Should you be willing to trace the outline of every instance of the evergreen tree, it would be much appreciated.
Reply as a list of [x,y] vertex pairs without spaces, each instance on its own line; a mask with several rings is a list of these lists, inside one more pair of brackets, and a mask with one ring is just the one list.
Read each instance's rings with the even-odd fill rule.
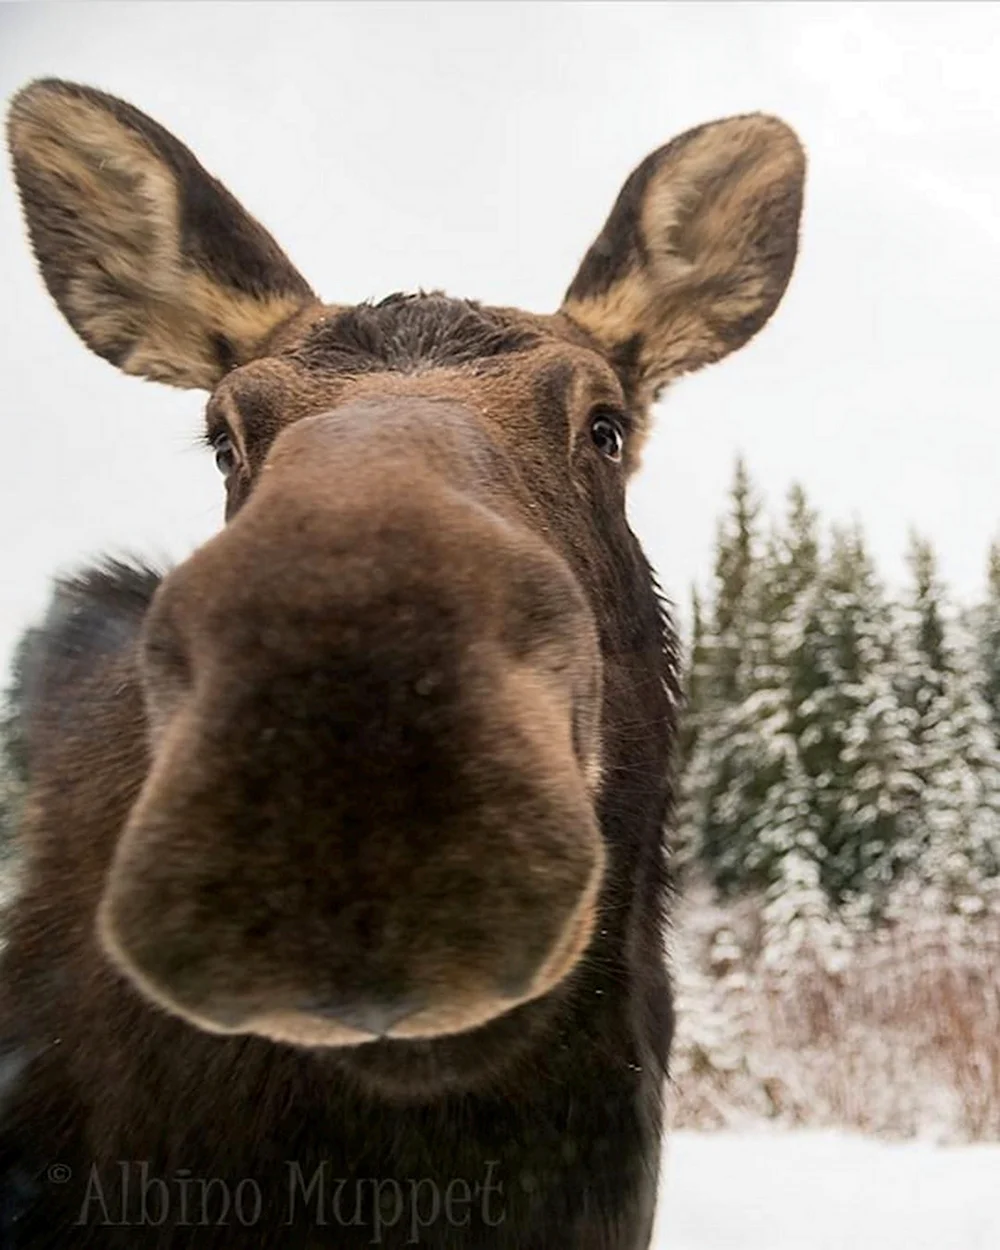
[[834,531],[831,550],[808,610],[790,669],[792,730],[809,793],[823,888],[836,904],[859,893],[883,893],[894,875],[900,827],[899,813],[914,789],[908,727],[894,685],[895,651],[891,615],[858,529]]
[[946,907],[971,911],[993,890],[1000,903],[1000,543],[991,552],[989,595],[967,640],[953,619],[929,542],[913,535],[908,554],[910,584],[898,609],[888,602],[858,528],[834,530],[827,553],[820,542],[817,518],[801,488],[792,489],[783,521],[763,537],[758,500],[744,464],[739,462],[717,541],[712,591],[704,604],[695,594],[687,678],[691,717],[684,741],[682,796],[684,845],[721,895],[763,894],[765,940],[770,950],[782,928],[836,951],[848,933],[838,915],[872,919],[889,913],[900,881]]
[[[729,891],[744,888],[753,870],[747,866],[747,854],[754,840],[753,820],[767,784],[766,763],[759,751],[765,745],[756,714],[747,719],[746,708],[756,684],[751,643],[760,551],[759,504],[743,460],[737,461],[727,514],[718,527],[711,612],[707,620],[699,614],[698,674],[695,682],[698,709],[682,796],[682,818],[688,829],[688,842],[718,889]],[[693,653],[690,672],[694,675]]]
[[987,564],[987,596],[977,615],[975,627],[978,644],[979,687],[990,715],[995,741],[1000,747],[1000,539],[991,545]]
[[697,824],[700,855],[714,884],[722,891],[766,890],[782,874],[781,859],[793,853],[809,854],[809,823],[791,720],[788,681],[788,662],[795,649],[804,611],[816,579],[819,547],[815,516],[798,486],[791,492],[787,521],[762,544],[757,529],[758,511],[745,467],[739,464],[716,561],[715,625],[731,644],[706,648],[709,670],[702,684],[708,691],[697,749],[692,755],[686,791],[696,800],[687,807],[689,818]]
[[[946,619],[943,590],[938,579],[933,552],[929,544],[914,538],[909,555],[912,582],[903,610],[901,681],[915,755],[914,771],[920,786],[919,801],[907,814],[911,826],[906,860],[925,900],[947,909],[970,910],[978,907],[986,884],[1000,872],[1000,754],[988,700],[991,683],[979,670],[976,642],[960,621]],[[979,642],[989,638],[985,630]]]
[[730,494],[729,514],[720,525],[717,538],[714,577],[714,616],[712,627],[711,685],[706,694],[709,701],[729,707],[745,693],[740,680],[745,672],[745,644],[749,620],[748,605],[759,540],[758,526],[760,506],[744,462],[741,457],[737,462]]
[[767,924],[781,915],[818,916],[826,914],[828,904],[820,884],[819,862],[822,856],[821,829],[815,809],[812,781],[804,765],[795,687],[806,684],[806,629],[815,614],[820,577],[820,547],[818,519],[801,486],[795,483],[790,490],[784,522],[772,531],[758,594],[759,672],[763,681],[756,701],[769,709],[771,771],[758,820],[757,838],[750,859],[768,885]]
[[942,711],[942,703],[952,666],[946,641],[943,614],[944,591],[937,574],[936,559],[931,545],[916,534],[911,534],[907,558],[910,575],[910,585],[900,613],[900,654],[897,670],[897,679],[901,702],[907,713],[911,742],[915,751],[915,773],[922,786],[927,780],[922,761],[924,742],[934,732]]
[[705,712],[708,684],[711,680],[706,637],[706,628],[701,600],[697,588],[693,586],[691,596],[691,634],[686,656],[683,683],[685,697],[684,712],[680,727],[679,758],[682,772],[687,766],[696,746]]
[[772,615],[778,622],[794,628],[798,623],[797,609],[816,583],[819,571],[820,548],[817,513],[810,507],[804,490],[797,482],[790,489],[784,526],[776,530],[772,539],[772,553],[769,561],[767,593],[770,597]]
[[932,888],[937,902],[949,910],[973,911],[979,907],[988,887],[995,886],[1000,867],[1000,753],[993,736],[989,712],[966,667],[955,667],[942,700],[941,716],[925,743],[927,782],[923,795],[922,812],[924,826],[916,872],[921,882]]
[[899,645],[896,667],[896,686],[904,716],[911,748],[911,769],[915,785],[905,797],[900,816],[899,862],[903,872],[920,860],[928,831],[927,806],[928,788],[936,763],[936,755],[945,741],[939,724],[944,714],[944,700],[951,674],[952,662],[945,635],[944,612],[944,590],[938,578],[935,555],[929,542],[911,531],[906,560],[910,579],[897,614],[897,633]]
[[910,826],[906,859],[922,888],[947,908],[966,908],[982,894],[983,883],[997,874],[1000,856],[1000,750],[994,737],[985,685],[977,673],[976,647],[959,621],[947,619],[944,591],[937,576],[935,556],[928,542],[913,538],[909,554],[911,583],[902,614],[902,657],[900,677],[915,756],[914,771],[920,787],[917,801],[905,814]]

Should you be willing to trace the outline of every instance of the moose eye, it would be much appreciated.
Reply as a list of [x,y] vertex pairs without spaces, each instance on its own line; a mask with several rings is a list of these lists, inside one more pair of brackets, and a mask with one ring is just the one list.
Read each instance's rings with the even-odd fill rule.
[[222,431],[211,440],[211,445],[214,451],[216,466],[225,477],[229,477],[236,467],[236,454],[231,437],[228,432]]
[[610,461],[617,463],[621,461],[624,449],[625,437],[621,421],[613,413],[601,412],[592,417],[590,429],[592,441],[600,454]]

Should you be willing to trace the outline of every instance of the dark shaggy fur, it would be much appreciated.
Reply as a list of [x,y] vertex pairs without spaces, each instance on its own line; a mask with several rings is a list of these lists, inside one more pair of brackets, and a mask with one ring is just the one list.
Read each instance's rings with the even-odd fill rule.
[[472,301],[455,300],[439,293],[409,295],[398,292],[375,304],[359,305],[321,320],[290,354],[307,367],[357,372],[391,370],[408,371],[420,368],[468,365],[536,347],[541,336]]

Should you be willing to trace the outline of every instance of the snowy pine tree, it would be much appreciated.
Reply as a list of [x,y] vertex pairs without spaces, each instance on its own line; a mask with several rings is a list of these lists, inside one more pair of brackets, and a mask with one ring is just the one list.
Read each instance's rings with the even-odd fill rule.
[[799,648],[802,626],[817,580],[819,548],[816,519],[801,488],[792,488],[786,521],[763,540],[757,524],[758,510],[745,468],[739,464],[731,496],[730,514],[721,529],[716,564],[716,599],[712,616],[715,634],[701,643],[706,670],[701,680],[702,702],[697,743],[686,778],[687,816],[697,827],[696,843],[709,877],[722,892],[766,891],[785,875],[784,856],[815,857],[816,847],[806,780],[798,761],[789,678],[790,665]]
[[913,792],[912,750],[894,679],[895,644],[891,615],[859,530],[834,530],[832,545],[804,629],[792,676],[793,725],[803,767],[812,789],[812,810],[820,843],[821,879],[830,898],[839,903],[859,893],[880,894],[893,880],[897,841],[902,831],[899,814]]
[[899,614],[900,651],[897,666],[897,686],[907,718],[910,740],[914,750],[914,772],[921,788],[928,782],[924,760],[926,741],[935,731],[943,710],[943,700],[952,669],[951,655],[945,639],[944,606],[944,591],[937,574],[935,555],[929,542],[912,533],[907,558],[910,575],[910,584]]
[[694,751],[705,715],[711,672],[706,640],[706,627],[701,599],[697,589],[693,587],[691,599],[691,627],[690,638],[686,651],[686,660],[683,679],[684,700],[684,714],[680,728],[679,752],[680,768],[685,769]]
[[784,519],[764,537],[759,505],[744,464],[739,463],[718,540],[712,594],[696,602],[687,680],[693,720],[687,731],[682,801],[685,851],[721,895],[763,894],[770,930],[794,913],[819,932],[840,908],[876,920],[902,876],[924,888],[932,881],[947,905],[968,908],[996,876],[1000,857],[1000,752],[991,696],[1000,686],[993,662],[1000,664],[1000,547],[992,553],[990,595],[968,639],[958,630],[928,542],[914,536],[909,552],[910,584],[898,609],[886,597],[859,529],[834,530],[828,551],[820,542],[817,518],[800,488],[792,490]]
[[977,647],[962,623],[948,614],[932,548],[927,542],[914,537],[909,554],[911,584],[901,612],[901,657],[899,677],[914,755],[913,772],[919,784],[917,799],[903,814],[909,827],[905,860],[925,899],[950,909],[969,910],[979,906],[985,883],[997,875],[1000,858],[1000,758],[984,684],[977,670]]
[[974,629],[977,646],[977,683],[988,708],[996,742],[1000,747],[1000,539],[991,545],[987,565],[987,596],[974,617]]
[[684,784],[682,814],[689,833],[687,840],[713,884],[724,893],[746,888],[756,871],[750,859],[756,835],[755,820],[768,784],[765,735],[760,727],[761,712],[753,703],[757,680],[754,665],[754,608],[760,561],[759,502],[742,459],[737,464],[730,493],[730,509],[718,529],[710,616],[699,623],[698,672],[694,672],[694,657],[689,667],[697,693],[697,722]]

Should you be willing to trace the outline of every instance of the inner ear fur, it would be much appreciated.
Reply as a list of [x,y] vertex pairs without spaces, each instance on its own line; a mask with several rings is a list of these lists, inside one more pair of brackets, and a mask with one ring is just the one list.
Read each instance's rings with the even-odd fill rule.
[[725,356],[748,341],[770,318],[786,289],[796,258],[806,159],[795,133],[777,118],[756,114],[716,121],[684,133],[650,155],[628,178],[599,237],[589,250],[566,295],[561,311],[593,337],[618,370],[631,403],[641,415],[664,385],[676,377]]
[[45,283],[65,317],[90,348],[126,372],[184,387],[212,388],[228,369],[253,357],[276,326],[315,298],[309,287],[272,238],[169,132],[128,104],[94,89],[56,80],[33,82],[12,100],[8,122],[8,141],[29,234]]

